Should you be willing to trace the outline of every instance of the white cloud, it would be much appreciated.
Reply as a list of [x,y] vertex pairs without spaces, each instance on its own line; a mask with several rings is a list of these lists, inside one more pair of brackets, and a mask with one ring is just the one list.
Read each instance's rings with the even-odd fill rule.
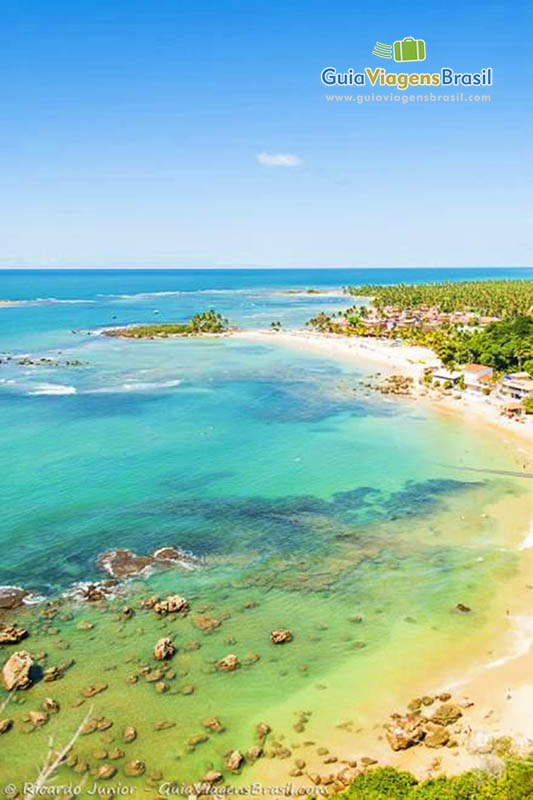
[[259,153],[256,157],[258,163],[263,166],[276,167],[301,167],[303,162],[300,157],[294,154],[285,154],[279,153],[275,154],[265,153]]

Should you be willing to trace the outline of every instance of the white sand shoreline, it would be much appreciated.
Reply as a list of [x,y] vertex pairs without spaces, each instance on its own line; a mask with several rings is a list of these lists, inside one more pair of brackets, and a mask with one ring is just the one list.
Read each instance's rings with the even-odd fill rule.
[[484,397],[463,393],[458,400],[454,394],[447,396],[426,390],[417,384],[425,368],[441,366],[439,359],[429,348],[417,345],[395,344],[388,341],[354,336],[344,337],[337,334],[320,333],[315,331],[297,330],[276,332],[267,330],[237,331],[232,335],[244,340],[268,342],[309,351],[321,352],[333,357],[357,363],[385,368],[414,379],[415,383],[413,396],[430,404],[433,408],[458,414],[470,420],[489,424],[520,438],[524,444],[533,444],[533,423],[529,421],[517,422],[501,415],[498,408],[488,402]]

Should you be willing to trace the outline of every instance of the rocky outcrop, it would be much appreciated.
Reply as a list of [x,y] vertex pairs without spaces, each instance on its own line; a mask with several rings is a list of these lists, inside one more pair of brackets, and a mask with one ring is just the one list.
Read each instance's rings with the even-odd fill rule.
[[435,711],[431,718],[431,722],[443,725],[447,725],[455,723],[463,714],[462,709],[457,705],[450,703],[444,703]]
[[270,637],[272,643],[277,644],[282,644],[291,642],[293,638],[292,634],[289,630],[285,629],[279,629],[271,632]]
[[183,568],[190,569],[200,565],[201,561],[194,556],[180,549],[169,546],[157,548],[151,555],[140,555],[129,549],[113,549],[100,554],[97,559],[98,568],[107,572],[114,578],[121,580],[133,577],[138,577],[156,569],[168,569],[172,567],[179,566]]
[[169,546],[157,548],[152,554],[152,557],[158,566],[169,568],[175,566],[180,566],[186,569],[191,569],[201,565],[201,560],[192,554],[181,549]]
[[388,395],[388,394],[397,395],[410,395],[412,392],[414,384],[414,380],[411,376],[396,375],[392,375],[385,378],[382,382],[377,384],[375,388],[383,394]]
[[449,734],[445,726],[441,724],[437,724],[430,721],[425,723],[425,732],[424,743],[426,747],[433,748],[443,747],[447,744],[450,738]]
[[25,600],[30,597],[30,592],[19,587],[9,586],[0,586],[0,609],[5,610],[10,610],[22,606]]
[[18,627],[15,625],[7,625],[3,626],[0,626],[0,644],[12,644],[17,643],[27,636],[28,632],[26,629]]
[[236,655],[232,654],[228,654],[228,655],[218,661],[216,666],[219,671],[223,671],[227,672],[236,670],[240,665],[240,663]]
[[414,714],[398,715],[394,715],[393,722],[385,726],[386,736],[388,743],[394,751],[405,750],[418,744],[423,740],[425,733],[423,726],[423,718],[419,713]]
[[96,583],[80,583],[75,586],[72,592],[73,597],[82,601],[92,603],[96,603],[107,598],[113,597],[118,590],[120,585],[117,580],[108,580]]
[[[433,697],[426,696],[415,698],[408,703],[408,712],[404,715],[392,714],[392,722],[385,725],[386,737],[392,749],[396,751],[403,750],[424,743],[428,748],[457,747],[457,739],[450,733],[449,726],[453,726],[453,734],[461,733],[461,724],[456,725],[463,715],[463,708],[471,707],[472,703],[457,705],[447,701],[451,699],[450,692],[443,692]],[[435,710],[434,705],[435,701],[442,701]]]
[[161,638],[156,644],[154,650],[154,655],[157,661],[161,661],[169,659],[173,656],[175,652],[175,648],[173,644],[171,639],[167,637],[168,638]]
[[140,556],[128,549],[118,549],[104,552],[97,557],[97,565],[100,570],[105,571],[114,578],[121,580],[132,577],[139,576],[153,564],[153,559],[149,556]]
[[4,665],[2,669],[2,680],[5,687],[8,691],[15,689],[27,689],[32,683],[30,676],[30,671],[33,665],[33,661],[29,653],[25,651],[16,651],[10,657]]

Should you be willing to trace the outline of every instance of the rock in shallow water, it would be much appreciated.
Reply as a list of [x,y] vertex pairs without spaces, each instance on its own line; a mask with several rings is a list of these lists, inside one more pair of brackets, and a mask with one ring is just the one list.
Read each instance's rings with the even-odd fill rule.
[[274,644],[282,644],[291,642],[293,638],[292,634],[289,630],[283,629],[279,629],[271,632],[270,636],[271,640]]
[[24,600],[30,596],[30,592],[19,587],[7,586],[0,586],[0,609],[5,609],[7,610],[19,607],[24,604]]
[[133,742],[137,737],[137,732],[135,728],[131,725],[127,725],[123,731],[122,737],[124,742],[129,743]]
[[154,650],[154,655],[156,660],[160,661],[168,659],[172,657],[175,652],[175,648],[170,638],[166,637],[167,638],[161,638],[156,644]]
[[28,632],[26,629],[18,627],[15,625],[0,626],[0,644],[10,644],[17,643],[27,636]]
[[232,654],[228,654],[228,655],[218,661],[216,666],[219,671],[234,671],[241,665],[236,655]]
[[2,669],[2,680],[5,687],[8,691],[15,689],[26,689],[30,687],[32,683],[30,676],[30,671],[33,665],[33,661],[29,653],[25,651],[15,651],[4,665]]
[[230,754],[226,763],[226,768],[233,772],[238,771],[244,761],[244,757],[241,751],[237,750],[233,750]]
[[178,548],[170,547],[162,547],[157,549],[150,555],[140,555],[129,549],[115,549],[103,552],[97,558],[97,565],[99,569],[108,572],[113,578],[122,579],[139,576],[150,570],[157,569],[167,569],[173,566],[179,566],[189,569],[197,566],[202,562],[194,556]]
[[155,612],[160,615],[165,615],[171,613],[187,613],[189,610],[189,603],[185,598],[177,594],[167,596],[166,599],[156,602],[153,607]]

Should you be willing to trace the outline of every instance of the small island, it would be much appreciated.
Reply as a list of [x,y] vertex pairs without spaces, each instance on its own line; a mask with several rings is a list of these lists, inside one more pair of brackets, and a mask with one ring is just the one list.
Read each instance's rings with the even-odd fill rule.
[[142,324],[103,330],[104,335],[117,338],[140,339],[148,339],[182,337],[200,336],[207,334],[223,334],[231,330],[228,320],[213,309],[196,314],[186,323],[172,323]]

